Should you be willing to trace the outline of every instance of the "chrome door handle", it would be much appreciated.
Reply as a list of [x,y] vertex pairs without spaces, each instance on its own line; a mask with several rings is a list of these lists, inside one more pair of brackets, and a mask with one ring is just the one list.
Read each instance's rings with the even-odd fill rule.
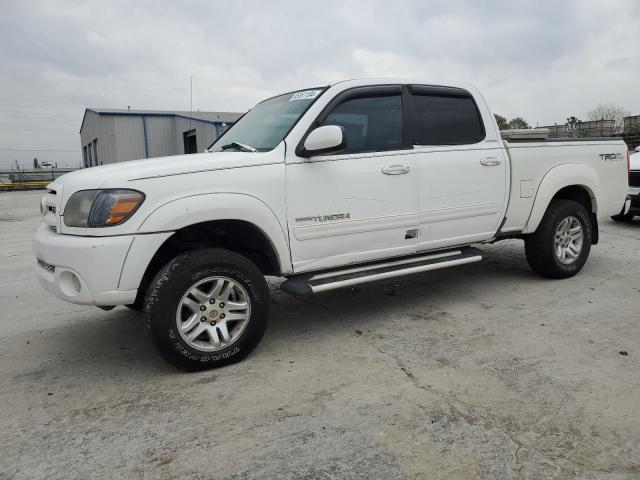
[[411,168],[407,165],[401,165],[397,164],[399,165],[389,165],[382,168],[382,173],[386,174],[387,175],[397,175],[409,173],[410,169]]
[[484,166],[496,166],[501,164],[502,162],[498,159],[495,157],[485,157],[480,160],[480,164]]

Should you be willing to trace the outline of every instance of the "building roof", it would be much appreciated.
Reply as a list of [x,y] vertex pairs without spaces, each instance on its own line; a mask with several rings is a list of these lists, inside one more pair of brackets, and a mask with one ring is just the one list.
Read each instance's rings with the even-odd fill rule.
[[99,115],[112,116],[170,116],[208,123],[210,124],[219,125],[223,123],[233,123],[243,115],[242,113],[231,112],[185,111],[142,110],[121,109],[99,108],[86,108],[80,129],[82,131],[87,112],[92,112]]

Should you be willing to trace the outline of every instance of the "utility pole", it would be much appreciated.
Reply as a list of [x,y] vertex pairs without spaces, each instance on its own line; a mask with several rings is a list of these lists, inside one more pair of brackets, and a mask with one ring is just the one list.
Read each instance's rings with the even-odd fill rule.
[[191,119],[193,112],[193,73],[190,77],[190,126],[189,126],[191,129]]

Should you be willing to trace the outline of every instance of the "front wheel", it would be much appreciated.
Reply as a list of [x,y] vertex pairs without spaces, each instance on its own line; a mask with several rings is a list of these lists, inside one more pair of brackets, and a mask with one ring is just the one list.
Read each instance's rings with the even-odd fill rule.
[[580,203],[570,200],[555,200],[549,206],[536,232],[525,237],[525,251],[527,260],[532,270],[542,276],[549,278],[566,278],[577,274],[582,268],[588,257],[592,241],[592,228],[589,213]]
[[227,250],[210,248],[192,251],[179,255],[162,268],[151,283],[145,300],[145,326],[156,348],[168,362],[179,368],[192,371],[216,367],[236,362],[248,355],[257,345],[265,332],[269,313],[270,295],[268,286],[263,276],[256,266],[243,256]]

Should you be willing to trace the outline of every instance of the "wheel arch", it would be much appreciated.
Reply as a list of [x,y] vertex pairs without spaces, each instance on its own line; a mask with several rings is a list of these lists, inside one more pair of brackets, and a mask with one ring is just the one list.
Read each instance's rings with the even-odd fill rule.
[[263,275],[282,275],[282,269],[276,249],[264,231],[254,224],[244,220],[228,219],[222,219],[202,222],[186,226],[174,232],[160,245],[151,258],[143,272],[139,272],[138,291],[136,302],[142,301],[149,283],[165,264],[180,254],[193,250],[205,248],[222,248],[242,255],[254,263]]
[[523,233],[531,233],[535,232],[552,201],[556,199],[570,199],[582,204],[591,215],[594,243],[596,243],[598,230],[597,219],[599,191],[599,184],[595,173],[589,166],[576,164],[561,165],[552,169],[546,174],[537,190],[532,210]]
[[168,231],[177,232],[201,224],[224,221],[229,222],[243,222],[251,225],[255,234],[265,238],[278,262],[279,273],[288,273],[291,269],[291,264],[287,236],[284,229],[275,212],[263,201],[251,195],[238,193],[213,193],[184,197],[172,200],[158,207],[145,218],[138,229],[138,233],[147,233]]
[[274,212],[262,201],[252,196],[241,194],[206,194],[177,199],[166,203],[155,210],[144,220],[139,228],[138,233],[172,232],[162,243],[140,271],[129,274],[130,281],[134,281],[138,289],[138,299],[145,293],[146,287],[160,269],[171,259],[183,252],[199,248],[215,247],[227,249],[243,255],[255,263],[264,275],[282,275],[291,272],[291,263],[286,235]]

